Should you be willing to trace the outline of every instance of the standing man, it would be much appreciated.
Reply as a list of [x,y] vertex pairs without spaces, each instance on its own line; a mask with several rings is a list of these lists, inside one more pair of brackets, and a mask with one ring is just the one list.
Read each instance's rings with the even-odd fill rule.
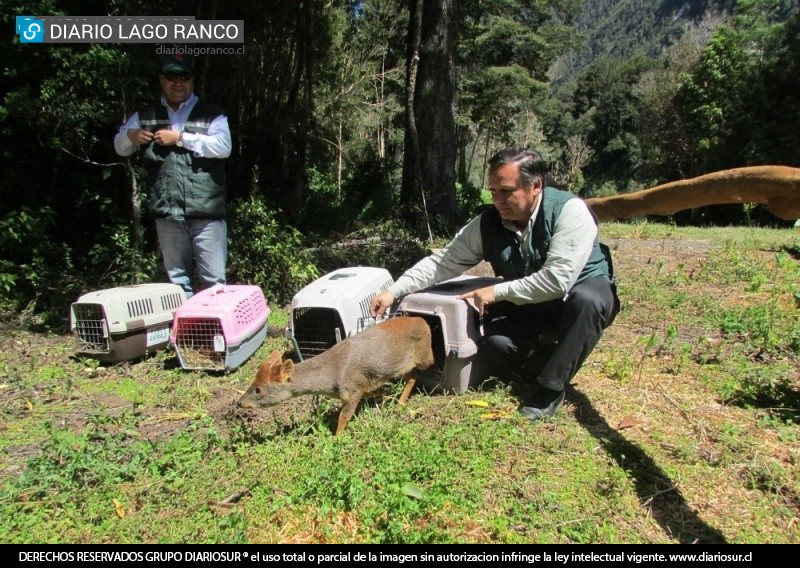
[[[539,153],[525,148],[509,148],[493,156],[489,163],[489,181],[494,207],[481,214],[460,230],[447,247],[419,262],[407,271],[386,291],[376,296],[371,303],[371,314],[379,316],[400,297],[454,277],[483,260],[491,264],[496,275],[504,278],[503,282],[461,295],[458,299],[471,300],[484,318],[484,341],[481,350],[496,370],[509,372],[535,385],[532,400],[519,411],[526,419],[535,420],[554,415],[563,403],[566,386],[578,371],[618,312],[619,302],[613,282],[610,255],[599,243],[597,220],[584,201],[570,193],[546,186],[544,163]],[[557,342],[540,370],[532,363],[542,338],[549,335],[557,336]]]
[[132,115],[120,129],[114,139],[115,151],[121,156],[130,156],[141,149],[149,183],[148,208],[153,215],[164,266],[170,281],[183,289],[188,299],[193,295],[192,281],[194,261],[204,288],[216,284],[224,284],[227,258],[227,228],[225,218],[226,187],[225,160],[231,153],[232,145],[227,118],[221,109],[198,98],[193,92],[193,72],[191,61],[178,54],[161,57],[159,77],[162,96]]

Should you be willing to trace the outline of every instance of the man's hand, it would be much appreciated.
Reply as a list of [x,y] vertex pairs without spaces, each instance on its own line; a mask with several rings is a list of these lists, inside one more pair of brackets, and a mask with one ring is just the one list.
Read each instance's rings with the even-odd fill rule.
[[127,137],[136,145],[139,146],[149,143],[154,137],[153,133],[143,129],[129,129],[126,133]]
[[172,130],[158,130],[153,136],[154,141],[158,144],[164,146],[175,145],[181,137],[181,132]]
[[492,285],[463,294],[458,296],[457,299],[462,300],[472,300],[480,315],[484,315],[486,312],[486,307],[496,301],[494,290],[494,286]]
[[383,317],[386,310],[388,308],[394,303],[395,299],[394,295],[388,291],[384,291],[376,296],[372,301],[370,305],[370,313],[375,317]]

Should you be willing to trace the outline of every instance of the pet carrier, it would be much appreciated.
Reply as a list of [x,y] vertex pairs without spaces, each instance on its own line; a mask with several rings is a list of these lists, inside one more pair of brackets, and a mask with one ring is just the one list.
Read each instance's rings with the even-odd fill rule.
[[270,312],[263,293],[257,285],[216,285],[194,295],[176,312],[169,344],[176,352],[182,368],[186,370],[230,371],[241,365],[260,347],[266,336],[267,320]]
[[418,374],[418,381],[430,387],[448,392],[464,393],[470,386],[475,386],[487,377],[488,370],[478,354],[482,333],[480,325],[480,317],[476,309],[466,301],[457,299],[458,295],[501,282],[500,278],[488,277],[460,276],[419,292],[407,295],[400,300],[397,313],[423,317],[431,328],[435,365],[428,371]]
[[119,362],[145,356],[167,346],[169,341],[170,329],[175,312],[185,302],[185,295],[179,285],[152,283],[112,288],[91,292],[83,295],[70,306],[70,327],[78,342],[78,352],[104,362]]
[[387,289],[394,282],[390,274],[386,269],[371,267],[354,267],[335,270],[316,280],[298,292],[294,297],[291,304],[291,317],[286,332],[288,337],[293,340],[298,355],[302,360],[318,355],[348,336],[358,333],[377,321],[369,314],[370,303],[377,294]]

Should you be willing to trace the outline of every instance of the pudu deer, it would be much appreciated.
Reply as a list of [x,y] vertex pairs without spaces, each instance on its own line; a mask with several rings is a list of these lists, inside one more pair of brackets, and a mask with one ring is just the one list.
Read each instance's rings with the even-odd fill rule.
[[[363,332],[347,338],[316,357],[295,364],[290,360],[282,360],[280,352],[276,351],[261,365],[253,383],[238,401],[238,406],[249,409],[279,405],[297,396],[320,395],[338,398],[342,401],[336,434],[340,434],[345,428],[363,397],[393,379],[405,376],[413,370],[425,370],[434,364],[430,327],[422,317],[394,317]],[[407,377],[407,384],[399,400],[402,405],[408,397],[414,384],[414,377]]]

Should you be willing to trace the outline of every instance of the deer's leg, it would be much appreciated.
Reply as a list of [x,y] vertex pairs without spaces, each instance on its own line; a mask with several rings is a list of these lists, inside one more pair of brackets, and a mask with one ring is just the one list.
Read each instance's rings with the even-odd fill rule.
[[343,431],[352,417],[363,395],[359,394],[351,393],[345,401],[343,398],[343,405],[340,411],[339,415],[337,428],[335,434],[338,435]]
[[405,405],[416,383],[416,379],[412,377],[408,377],[404,388],[398,401],[398,404]]

